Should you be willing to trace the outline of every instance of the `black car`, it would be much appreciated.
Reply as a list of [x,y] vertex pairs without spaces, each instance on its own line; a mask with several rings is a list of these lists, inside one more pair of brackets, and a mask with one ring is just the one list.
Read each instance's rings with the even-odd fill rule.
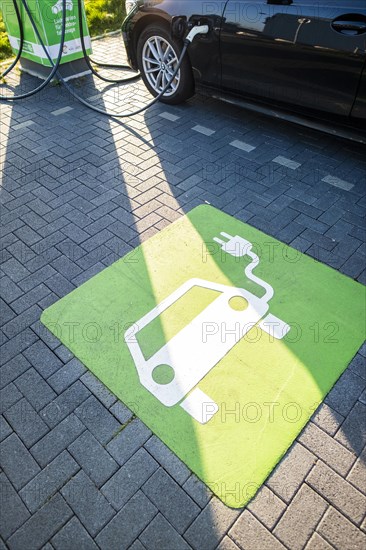
[[211,90],[211,94],[229,95],[272,104],[297,110],[353,119],[366,119],[366,0],[242,0],[213,1],[192,0],[126,0],[127,13],[122,30],[130,66],[139,70],[148,89],[155,96],[165,87],[176,66],[182,47],[182,34],[184,29],[198,24],[209,25],[209,34],[197,36],[190,46],[179,72],[162,99],[165,103],[174,104],[184,101],[193,95],[197,86]]

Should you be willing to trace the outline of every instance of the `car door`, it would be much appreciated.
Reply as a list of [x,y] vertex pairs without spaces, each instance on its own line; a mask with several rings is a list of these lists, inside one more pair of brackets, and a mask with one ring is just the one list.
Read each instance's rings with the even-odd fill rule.
[[365,58],[366,28],[366,1],[361,0],[228,0],[225,7],[221,32],[222,88],[228,91],[282,103],[345,115],[349,115],[356,95]]

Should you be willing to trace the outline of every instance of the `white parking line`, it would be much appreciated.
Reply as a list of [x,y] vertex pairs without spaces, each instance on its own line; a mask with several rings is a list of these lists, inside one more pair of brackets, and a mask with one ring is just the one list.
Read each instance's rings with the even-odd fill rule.
[[215,131],[208,128],[200,125],[197,125],[191,129],[193,130],[204,135],[209,136],[213,135],[215,132]]
[[277,157],[273,159],[273,162],[277,163],[286,167],[290,169],[294,170],[300,167],[302,165],[301,164],[294,161],[292,161],[292,160],[282,156],[277,156]]
[[28,127],[35,123],[33,122],[35,121],[30,120],[23,122],[13,126],[12,129],[12,130],[16,130]]
[[241,150],[246,151],[244,152],[249,152],[253,151],[256,147],[246,143],[238,140],[234,140],[234,141],[230,143],[230,145]]
[[103,96],[104,95],[100,92],[96,94],[88,97],[87,99],[91,101],[98,99],[101,99]]
[[322,177],[322,181],[339,188],[347,191],[351,190],[354,186],[352,183],[348,182],[337,177],[330,175],[328,175],[323,178]]
[[69,106],[65,106],[67,107],[61,108],[59,109],[51,112],[52,115],[57,116],[61,115],[70,111],[74,109],[73,108]]
[[165,119],[174,122],[181,118],[180,117],[172,114],[168,112],[162,112],[164,113],[160,113],[159,116]]

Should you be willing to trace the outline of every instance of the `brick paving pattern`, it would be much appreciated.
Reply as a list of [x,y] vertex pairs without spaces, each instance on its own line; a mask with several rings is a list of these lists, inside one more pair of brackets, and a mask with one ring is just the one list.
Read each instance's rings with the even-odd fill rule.
[[[133,119],[122,122],[105,118],[79,105],[64,89],[55,85],[30,100],[1,107],[3,151],[1,285],[2,304],[1,355],[1,549],[105,549],[200,550],[331,549],[365,549],[366,471],[365,467],[366,347],[362,347],[310,422],[248,507],[238,511],[225,506],[121,403],[74,358],[39,322],[41,311],[198,204],[208,202],[361,282],[366,283],[365,258],[365,155],[361,147],[339,139],[254,114],[200,95],[175,108],[160,104]],[[150,98],[141,83],[114,89],[86,77],[76,85],[82,96],[108,108],[127,109],[142,105]],[[97,58],[121,60],[124,54],[119,37],[114,36],[94,43]],[[36,81],[28,76],[7,78],[19,91],[33,87]]]

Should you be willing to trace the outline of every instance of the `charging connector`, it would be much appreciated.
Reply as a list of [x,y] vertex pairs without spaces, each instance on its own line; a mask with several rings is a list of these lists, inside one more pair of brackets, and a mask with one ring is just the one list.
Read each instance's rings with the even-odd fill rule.
[[190,44],[198,34],[207,34],[209,31],[209,26],[207,25],[195,25],[190,31],[183,42]]

